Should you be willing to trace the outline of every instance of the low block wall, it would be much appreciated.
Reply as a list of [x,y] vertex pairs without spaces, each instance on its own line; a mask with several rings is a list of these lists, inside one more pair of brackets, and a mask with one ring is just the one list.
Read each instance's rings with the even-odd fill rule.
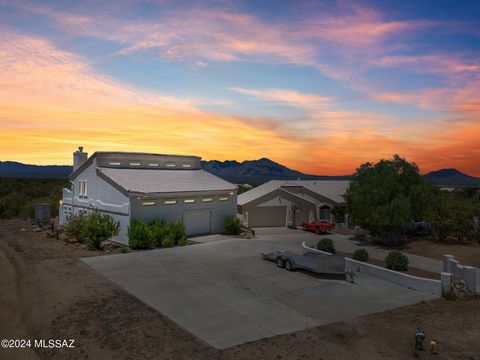
[[470,266],[463,265],[452,255],[444,255],[443,266],[443,271],[452,274],[461,278],[466,282],[471,290],[477,293],[480,293],[480,269]]
[[[437,295],[441,295],[441,281],[437,280],[413,276],[381,267],[347,258],[345,258],[345,264],[346,270],[352,270],[363,273],[403,286],[416,290],[431,293]],[[308,246],[304,241],[302,245],[307,250],[329,255],[332,254],[321,251]]]

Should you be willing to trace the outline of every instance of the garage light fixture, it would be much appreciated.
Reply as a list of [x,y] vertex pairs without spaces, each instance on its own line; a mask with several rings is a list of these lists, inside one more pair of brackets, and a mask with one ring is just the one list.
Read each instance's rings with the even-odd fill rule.
[[148,166],[153,167],[157,167],[161,164],[157,163],[149,163]]
[[202,201],[205,202],[212,202],[213,200],[213,198],[203,198]]
[[230,192],[229,195],[234,195],[234,192]]
[[193,166],[190,164],[182,164],[182,168],[190,168]]
[[194,199],[184,199],[184,203],[194,203],[197,201]]
[[156,204],[155,201],[145,201],[141,203],[143,204],[141,205],[146,206],[154,206]]
[[121,166],[121,162],[109,162],[109,165],[114,166]]
[[165,200],[164,203],[166,205],[173,205],[177,203],[177,200],[173,199],[169,200]]
[[142,164],[139,162],[130,162],[129,165],[132,166],[139,166]]
[[228,201],[229,197],[227,196],[222,196],[224,197],[219,197],[219,201]]
[[170,164],[166,164],[166,167],[172,168],[176,167],[176,164],[172,163],[168,163]]

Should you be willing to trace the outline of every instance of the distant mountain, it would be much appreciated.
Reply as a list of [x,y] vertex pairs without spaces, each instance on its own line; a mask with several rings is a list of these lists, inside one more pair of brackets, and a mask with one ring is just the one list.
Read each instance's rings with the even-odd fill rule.
[[17,162],[8,161],[0,162],[0,177],[15,177],[38,178],[67,178],[72,171],[72,166],[60,165],[49,165],[45,166],[35,165],[30,165]]
[[453,168],[443,169],[431,172],[423,176],[426,178],[426,179],[437,185],[447,187],[461,187],[480,186],[480,178],[473,177],[463,173]]
[[[350,175],[342,176],[320,176],[301,173],[300,171],[290,169],[267,158],[262,158],[258,160],[245,161],[240,162],[228,160],[223,162],[215,160],[209,161],[202,161],[202,166],[205,170],[226,180],[235,183],[239,183],[260,184],[273,179],[288,180],[294,180],[298,179],[307,180],[346,180],[350,179]],[[67,178],[72,171],[72,166],[60,165],[52,165],[44,166],[23,164],[18,162],[6,161],[4,162],[0,161],[0,177],[59,178]],[[426,179],[437,185],[447,187],[459,187],[480,186],[480,178],[476,178],[463,173],[455,169],[441,169],[424,175]]]
[[246,161],[240,162],[228,160],[223,162],[215,160],[209,161],[202,161],[202,165],[203,169],[228,181],[236,183],[243,183],[258,184],[266,182],[273,179],[288,180],[294,180],[298,179],[307,180],[321,179],[342,180],[349,179],[351,176],[321,176],[305,174],[295,170],[290,169],[267,158],[262,158],[258,160]]

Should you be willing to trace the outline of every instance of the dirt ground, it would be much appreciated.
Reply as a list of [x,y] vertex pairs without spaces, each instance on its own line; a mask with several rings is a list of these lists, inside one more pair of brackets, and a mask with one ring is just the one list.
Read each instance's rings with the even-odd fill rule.
[[442,260],[444,254],[454,255],[459,261],[466,265],[480,267],[480,243],[475,243],[463,245],[455,244],[441,243],[428,239],[420,239],[418,240],[414,240],[408,243],[406,247],[403,251],[412,254],[429,257]]
[[[215,359],[229,360],[238,359],[357,359],[361,360],[372,359],[480,359],[480,300],[457,301],[435,300],[379,313],[362,316],[345,321],[262,340],[219,351],[202,342],[161,314],[155,311],[97,273],[78,259],[83,256],[94,256],[99,254],[33,232],[29,224],[20,220],[0,220],[0,339],[75,339],[75,349],[0,349],[0,359]],[[432,337],[439,341],[438,355],[430,355],[428,351],[414,352],[413,336],[418,325],[425,330],[428,342]]]

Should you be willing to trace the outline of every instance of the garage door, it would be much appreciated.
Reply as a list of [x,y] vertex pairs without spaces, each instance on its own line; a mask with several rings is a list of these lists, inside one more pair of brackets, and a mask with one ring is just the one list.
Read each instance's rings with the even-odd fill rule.
[[248,210],[248,221],[249,227],[269,227],[286,226],[286,206],[270,206],[266,207],[256,207]]
[[190,212],[185,212],[183,217],[183,221],[185,226],[186,234],[189,235],[193,235],[206,234],[211,232],[211,211],[192,211]]

